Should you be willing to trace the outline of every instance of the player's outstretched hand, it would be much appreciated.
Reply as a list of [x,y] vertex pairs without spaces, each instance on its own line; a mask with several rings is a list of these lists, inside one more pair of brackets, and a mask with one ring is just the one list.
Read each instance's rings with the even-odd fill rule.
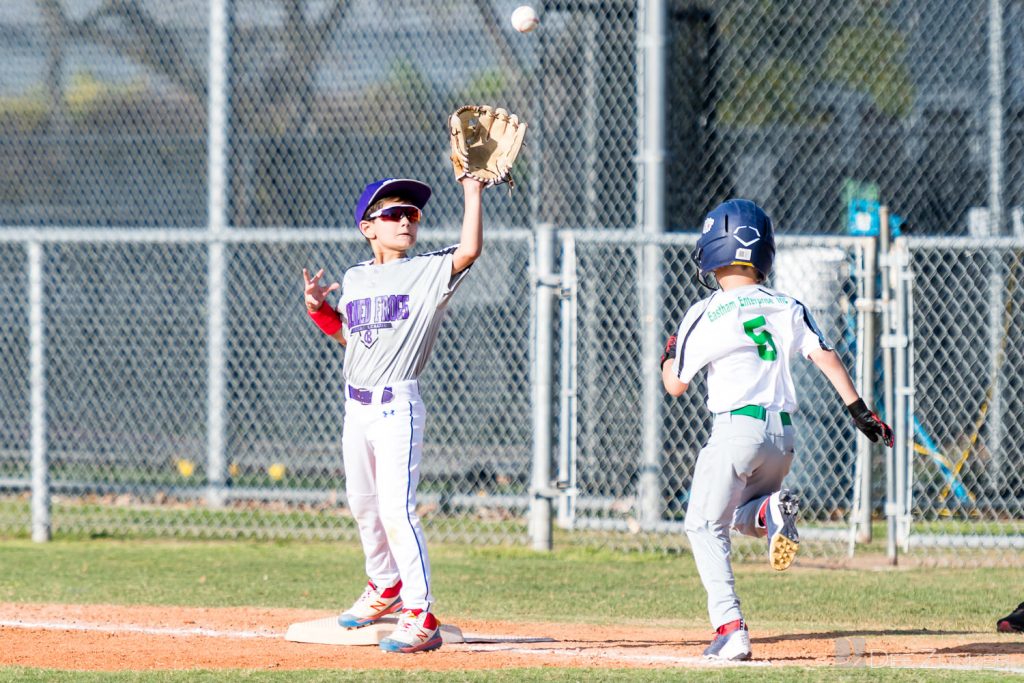
[[676,335],[671,335],[668,339],[660,359],[659,368],[663,368],[665,362],[669,360],[674,360],[676,353],[677,338]]
[[326,287],[321,286],[319,281],[324,272],[322,268],[311,278],[307,269],[303,268],[305,302],[308,311],[313,312],[319,309],[323,304],[327,296],[330,292],[340,288],[340,284],[335,282]]
[[894,435],[892,429],[867,407],[863,399],[858,398],[854,403],[848,404],[847,408],[857,427],[873,442],[877,442],[880,436],[885,446],[892,448],[894,442]]

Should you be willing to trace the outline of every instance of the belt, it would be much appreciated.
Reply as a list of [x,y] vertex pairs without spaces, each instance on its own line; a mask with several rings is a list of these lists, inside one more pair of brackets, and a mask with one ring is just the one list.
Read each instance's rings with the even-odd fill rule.
[[[348,397],[362,404],[367,405],[373,404],[373,389],[362,389],[348,385],[347,391]],[[381,397],[380,404],[388,403],[392,401],[394,397],[392,387],[384,387]]]
[[[765,420],[768,412],[765,407],[756,405],[747,405],[731,411],[730,414],[746,416],[761,420]],[[781,422],[783,426],[792,426],[792,419],[789,412],[780,412]]]

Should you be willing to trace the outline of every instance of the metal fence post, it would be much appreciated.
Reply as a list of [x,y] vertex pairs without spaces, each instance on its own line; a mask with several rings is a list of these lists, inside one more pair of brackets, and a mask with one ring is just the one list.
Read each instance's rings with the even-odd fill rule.
[[1004,137],[1004,98],[1006,93],[1005,74],[1005,59],[1003,9],[1004,0],[989,0],[988,41],[988,114],[989,172],[989,235],[1000,235],[1004,234],[1005,216],[1005,163],[1004,156],[1008,145]]
[[30,416],[31,486],[31,537],[34,542],[48,542],[51,537],[51,505],[46,434],[46,367],[43,300],[43,251],[41,243],[32,240],[27,246],[29,293],[30,384]]
[[905,237],[898,240],[897,246],[900,254],[901,281],[904,288],[904,333],[906,337],[906,365],[904,375],[906,390],[905,421],[906,426],[905,449],[907,463],[905,489],[906,493],[904,515],[906,530],[905,548],[909,551],[912,518],[913,500],[914,468],[917,461],[915,457],[915,411],[916,381],[914,372],[915,352],[914,311],[914,282],[908,241]]
[[1009,321],[1003,322],[1006,315],[1006,291],[1007,277],[1004,273],[1001,253],[998,247],[992,246],[988,254],[988,323],[989,327],[988,344],[990,358],[989,375],[989,405],[987,415],[987,423],[988,433],[986,443],[997,469],[1001,469],[1005,451],[1003,443],[1004,437],[1004,415],[1002,395],[1002,367],[1005,361],[1005,345],[1008,332]]
[[[860,335],[858,350],[860,356],[858,366],[859,393],[869,406],[875,407],[874,393],[876,338],[876,319],[878,303],[875,299],[877,274],[876,257],[877,244],[873,239],[865,243],[863,269],[861,276],[863,299],[859,299],[857,307]],[[855,502],[855,518],[853,522],[857,528],[856,543],[869,543],[872,538],[872,445],[867,436],[857,431],[857,457],[859,476],[857,483],[859,496]]]
[[[667,3],[662,0],[644,0],[638,9],[641,19],[639,42],[639,136],[641,193],[638,214],[639,227],[649,239],[665,231],[665,191],[666,67],[666,39]],[[639,473],[638,510],[641,525],[649,528],[661,520],[663,509],[661,476],[662,472],[661,408],[663,395],[658,372],[657,357],[661,342],[661,245],[649,240],[639,248],[639,291],[642,320],[640,371],[643,385],[642,408],[642,460]]]
[[893,341],[895,348],[895,385],[893,427],[895,434],[894,446],[896,470],[897,540],[903,547],[904,552],[909,551],[909,519],[912,458],[911,453],[913,441],[909,432],[912,428],[908,420],[908,400],[911,389],[907,383],[908,354],[907,289],[908,276],[906,265],[906,254],[898,238],[890,253],[895,292],[895,335]]
[[551,479],[552,461],[553,345],[554,300],[561,283],[554,274],[554,232],[550,223],[537,226],[535,260],[535,311],[532,373],[533,417],[533,435],[534,441],[531,486],[529,530],[533,549],[546,551],[552,549],[552,500],[554,496]]
[[226,498],[227,467],[225,455],[225,367],[224,321],[225,244],[222,240],[227,224],[227,189],[228,69],[228,0],[210,0],[208,124],[208,226],[211,238],[208,248],[208,351],[207,489],[206,500],[209,507],[222,507]]
[[[887,420],[892,423],[894,414],[893,353],[893,314],[891,296],[891,291],[893,280],[893,269],[890,239],[889,211],[887,205],[879,208],[880,222],[880,262],[882,266],[881,290],[880,299],[882,314],[882,332],[884,399]],[[895,448],[885,448],[886,497],[884,510],[887,523],[887,556],[891,564],[898,564],[898,552],[896,539],[898,507],[896,501],[896,475]]]
[[560,396],[557,486],[564,491],[558,500],[557,521],[560,528],[569,529],[574,528],[576,500],[577,374],[577,304],[575,240],[572,232],[568,231],[562,237],[561,267],[562,273],[562,294],[560,304]]
[[662,427],[661,412],[663,391],[658,370],[658,350],[661,345],[660,337],[662,314],[659,295],[662,276],[660,244],[650,243],[642,246],[640,250],[641,257],[640,294],[642,322],[642,335],[640,367],[643,387],[642,404],[642,459],[639,480],[639,514],[641,526],[649,528],[661,520],[664,505],[662,491]]

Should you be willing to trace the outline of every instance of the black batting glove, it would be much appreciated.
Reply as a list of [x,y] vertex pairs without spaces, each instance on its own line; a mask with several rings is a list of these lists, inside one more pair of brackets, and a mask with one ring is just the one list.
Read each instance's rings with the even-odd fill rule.
[[673,335],[668,338],[668,339],[660,360],[659,368],[663,368],[666,361],[672,360],[675,358],[676,352],[677,337]]
[[846,406],[857,427],[873,442],[877,442],[880,436],[885,446],[892,448],[894,442],[894,435],[892,429],[867,407],[862,398]]

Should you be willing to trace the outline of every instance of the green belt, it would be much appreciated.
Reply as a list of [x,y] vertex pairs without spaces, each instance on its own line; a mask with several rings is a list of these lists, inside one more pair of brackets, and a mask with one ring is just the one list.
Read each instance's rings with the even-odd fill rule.
[[[749,405],[730,411],[730,414],[746,416],[761,420],[766,419],[767,413],[767,409],[762,406],[754,405]],[[788,412],[780,412],[781,422],[784,426],[792,426],[792,419]]]

